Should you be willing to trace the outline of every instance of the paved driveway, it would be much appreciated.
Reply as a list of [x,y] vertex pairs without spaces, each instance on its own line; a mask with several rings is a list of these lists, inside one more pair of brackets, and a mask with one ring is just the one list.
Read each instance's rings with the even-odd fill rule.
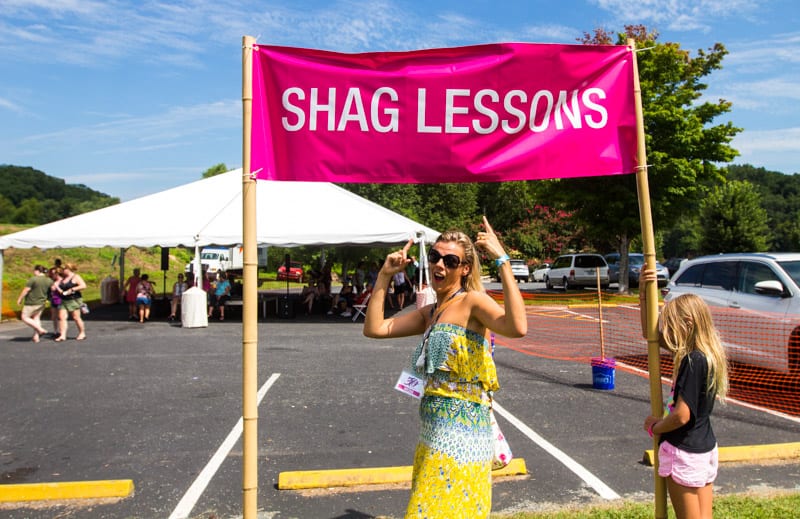
[[[85,503],[73,508],[0,509],[3,517],[169,518],[235,425],[241,414],[241,322],[211,322],[207,328],[185,329],[159,320],[143,324],[125,321],[122,313],[91,313],[87,341],[30,343],[28,329],[17,323],[0,324],[0,483],[23,483],[115,479],[133,479],[136,489],[133,497],[107,504]],[[410,465],[417,432],[416,402],[391,388],[417,339],[369,340],[361,336],[361,325],[340,317],[298,318],[286,320],[270,319],[259,324],[259,385],[276,376],[259,407],[259,506],[262,518],[336,518],[403,517],[407,488],[297,491],[276,490],[278,474],[284,471]],[[652,469],[640,463],[651,442],[640,426],[649,408],[648,380],[618,370],[614,391],[593,390],[589,365],[543,359],[500,347],[496,356],[502,388],[496,399],[514,423],[502,415],[499,421],[517,457],[525,458],[530,474],[526,477],[495,482],[493,511],[500,512],[603,500],[596,480],[622,498],[652,500]],[[723,446],[791,442],[799,440],[800,422],[733,405],[715,409],[715,428]],[[241,514],[241,442],[236,442],[189,507],[191,517],[235,517]],[[723,465],[717,485],[718,492],[738,492],[750,489],[795,488],[800,477],[800,464]]]

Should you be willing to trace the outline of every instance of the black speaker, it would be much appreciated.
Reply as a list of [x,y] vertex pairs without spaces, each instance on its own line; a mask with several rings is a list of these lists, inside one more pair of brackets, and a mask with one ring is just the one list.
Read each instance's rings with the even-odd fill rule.
[[286,319],[295,318],[294,301],[287,295],[285,296],[279,296],[278,303],[278,317]]
[[161,270],[164,271],[168,271],[169,269],[169,248],[167,247],[162,247],[161,250]]

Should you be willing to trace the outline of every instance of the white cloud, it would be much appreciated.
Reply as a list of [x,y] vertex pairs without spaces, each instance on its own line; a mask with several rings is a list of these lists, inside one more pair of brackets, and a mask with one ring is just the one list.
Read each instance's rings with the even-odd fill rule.
[[740,134],[734,139],[733,144],[743,155],[759,152],[797,152],[800,139],[800,127],[791,127],[789,128],[766,130],[745,131]]
[[23,109],[12,101],[4,98],[0,97],[0,109],[6,110],[17,113],[24,113]]
[[67,128],[54,132],[23,137],[8,145],[23,145],[35,152],[37,146],[46,146],[48,150],[69,148],[81,145],[94,149],[96,154],[112,152],[136,152],[175,147],[191,142],[196,136],[232,130],[241,127],[241,100],[225,100],[216,102],[180,107],[173,107],[164,112],[141,117],[126,117],[88,126]]
[[656,25],[676,31],[692,31],[697,30],[708,31],[719,18],[739,17],[754,18],[764,0],[640,0],[636,2],[625,0],[590,0],[600,8],[607,11],[623,23],[640,23]]

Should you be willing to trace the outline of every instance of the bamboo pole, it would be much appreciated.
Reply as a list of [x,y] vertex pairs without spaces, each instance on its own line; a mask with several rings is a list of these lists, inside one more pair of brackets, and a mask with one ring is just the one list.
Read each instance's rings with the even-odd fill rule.
[[[641,92],[636,54],[636,44],[634,39],[628,39],[627,43],[631,49],[633,67],[635,108],[637,124],[637,170],[636,177],[645,264],[648,269],[655,269],[655,244],[649,190]],[[651,414],[658,417],[662,412],[662,393],[660,369],[660,356],[657,325],[658,313],[658,295],[656,282],[650,282],[644,288],[646,292],[646,334],[648,346],[648,360],[651,406]],[[654,461],[655,519],[667,519],[666,500],[666,480],[658,475],[658,435],[653,438],[655,452]]]
[[600,338],[600,354],[601,360],[605,360],[604,326],[603,323],[602,300],[602,291],[600,273],[600,267],[596,267],[596,281],[598,297],[599,326]]
[[243,36],[243,75],[242,92],[243,114],[243,168],[242,172],[243,216],[243,301],[242,384],[243,448],[242,477],[243,493],[242,498],[244,519],[256,519],[258,490],[257,454],[258,411],[257,406],[257,343],[258,339],[257,326],[257,309],[258,303],[257,280],[256,187],[255,180],[251,178],[250,144],[252,116],[252,63],[255,38],[248,36]]

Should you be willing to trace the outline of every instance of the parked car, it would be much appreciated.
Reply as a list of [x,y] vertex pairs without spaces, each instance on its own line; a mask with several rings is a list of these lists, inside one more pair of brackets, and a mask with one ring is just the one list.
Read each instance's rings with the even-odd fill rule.
[[292,261],[290,264],[289,273],[286,272],[286,265],[282,264],[277,271],[277,280],[282,281],[286,280],[295,281],[301,283],[303,282],[304,274],[303,266],[300,262],[296,262]]
[[[628,253],[628,287],[635,287],[638,285],[640,272],[644,264],[644,255],[641,253]],[[620,257],[619,253],[611,253],[603,256],[608,264],[609,280],[610,283],[619,283],[619,265]],[[656,261],[657,281],[659,287],[665,286],[668,282],[670,277],[668,269],[660,263]]]
[[545,282],[546,277],[550,270],[550,263],[542,263],[533,270],[532,277],[533,282]]
[[511,259],[509,261],[514,277],[517,282],[530,282],[530,275],[529,268],[526,261],[522,259]]
[[697,294],[710,306],[713,318],[725,346],[729,359],[733,361],[794,374],[800,374],[800,253],[737,253],[701,257],[686,261],[662,291],[667,302],[685,293]]
[[672,257],[664,262],[664,266],[668,269],[670,278],[674,275],[680,267],[681,263],[687,258],[677,257]]
[[597,283],[597,273],[599,269],[601,288],[608,288],[609,283],[608,272],[608,266],[604,258],[600,254],[579,253],[557,256],[545,278],[546,285],[549,290],[554,286],[561,286],[565,291],[574,287],[594,287]]

